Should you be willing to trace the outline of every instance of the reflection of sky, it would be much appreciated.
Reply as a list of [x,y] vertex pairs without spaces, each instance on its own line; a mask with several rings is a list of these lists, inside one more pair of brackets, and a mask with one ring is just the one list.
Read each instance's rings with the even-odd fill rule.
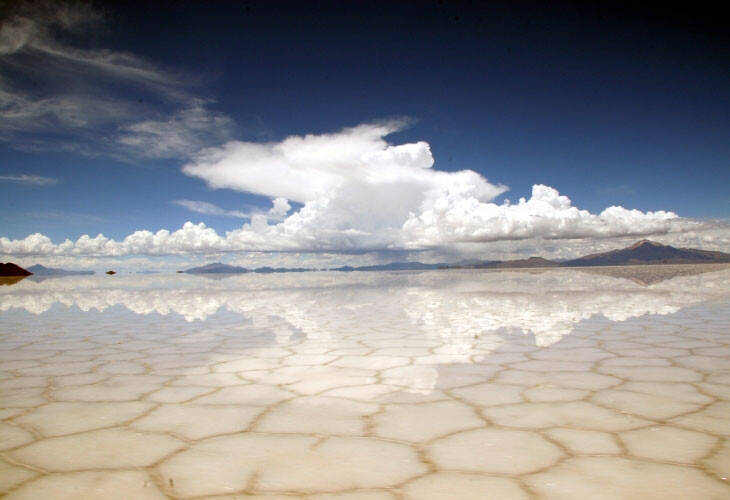
[[288,330],[301,332],[310,338],[325,338],[333,330],[324,326],[340,320],[344,321],[356,311],[364,309],[380,315],[387,314],[389,321],[406,328],[415,326],[441,339],[455,340],[505,328],[533,333],[538,345],[549,345],[570,332],[579,321],[601,315],[612,321],[622,321],[647,314],[672,314],[684,306],[730,295],[730,269],[689,276],[678,276],[650,286],[643,286],[630,280],[572,270],[551,270],[542,273],[504,272],[352,273],[283,274],[262,276],[238,275],[220,279],[186,275],[117,277],[87,276],[68,277],[38,281],[25,280],[13,286],[0,288],[0,310],[20,308],[35,314],[45,313],[56,303],[86,311],[102,311],[119,304],[137,314],[181,314],[187,321],[206,320],[222,310],[243,314],[259,326],[279,322],[279,334],[285,338]]
[[[60,306],[75,307],[82,311],[102,311],[102,318],[115,316],[111,307],[122,306],[136,315],[179,315],[191,327],[217,339],[218,332],[231,328],[229,312],[244,316],[248,328],[263,329],[279,346],[296,345],[302,349],[320,350],[357,339],[378,353],[356,352],[348,360],[359,368],[377,370],[384,365],[394,367],[381,373],[380,380],[385,387],[423,393],[431,391],[439,380],[439,365],[482,362],[508,343],[521,342],[547,347],[572,332],[580,322],[600,315],[615,323],[649,314],[670,315],[689,305],[730,298],[730,269],[691,275],[682,275],[646,286],[633,280],[568,269],[558,269],[535,273],[517,271],[511,272],[447,271],[416,273],[330,273],[218,276],[216,280],[203,276],[80,276],[38,280],[26,279],[14,285],[0,288],[0,311],[18,309],[50,318]],[[342,385],[373,384],[372,373],[353,374],[340,366],[313,366],[306,377],[342,378]],[[380,347],[398,347],[400,352],[382,351]]]

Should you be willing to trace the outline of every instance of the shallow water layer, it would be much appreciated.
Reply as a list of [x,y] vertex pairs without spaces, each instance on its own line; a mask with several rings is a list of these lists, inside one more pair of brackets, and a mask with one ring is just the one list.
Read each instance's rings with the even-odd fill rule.
[[311,273],[222,276],[88,276],[24,280],[0,287],[0,490],[10,499],[108,499],[213,498],[407,500],[456,499],[730,499],[730,270],[728,266],[666,266],[592,270],[438,271],[419,273]]

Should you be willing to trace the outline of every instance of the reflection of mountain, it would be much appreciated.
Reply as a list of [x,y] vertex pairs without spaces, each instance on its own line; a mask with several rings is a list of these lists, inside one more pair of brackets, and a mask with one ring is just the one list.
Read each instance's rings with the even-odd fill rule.
[[344,266],[330,269],[333,271],[342,271],[346,272],[353,271],[403,271],[426,270],[434,270],[445,265],[441,264],[426,264],[418,262],[394,262],[386,264],[355,267],[349,266]]
[[694,265],[648,266],[616,267],[597,267],[581,269],[581,272],[618,278],[628,279],[640,285],[647,286],[652,285],[681,276],[689,276],[726,269],[730,269],[727,264]]

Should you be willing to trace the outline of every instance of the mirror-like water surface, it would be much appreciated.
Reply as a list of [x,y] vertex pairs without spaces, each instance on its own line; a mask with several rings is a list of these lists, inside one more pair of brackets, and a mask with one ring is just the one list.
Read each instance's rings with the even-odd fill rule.
[[454,499],[730,499],[730,268],[726,266],[663,266],[588,270],[446,271],[415,273],[305,273],[222,276],[87,276],[41,279],[32,277],[0,287],[0,487],[9,499],[208,498],[407,500]]

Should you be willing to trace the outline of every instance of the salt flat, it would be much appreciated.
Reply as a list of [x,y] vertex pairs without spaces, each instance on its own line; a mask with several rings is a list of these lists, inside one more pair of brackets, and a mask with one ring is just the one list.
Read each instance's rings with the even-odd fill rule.
[[8,499],[213,498],[400,500],[471,499],[725,499],[730,497],[730,275],[729,266],[656,266],[612,269],[488,271],[461,270],[414,273],[306,273],[222,276],[85,276],[44,279],[30,278],[0,288],[0,487]]

